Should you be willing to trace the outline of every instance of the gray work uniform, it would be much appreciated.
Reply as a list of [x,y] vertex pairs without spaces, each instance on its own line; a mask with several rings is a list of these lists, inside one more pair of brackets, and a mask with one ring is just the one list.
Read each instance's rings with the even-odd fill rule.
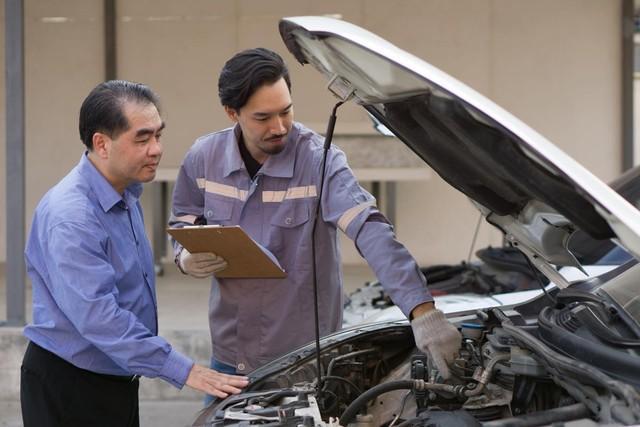
[[[212,279],[209,316],[214,358],[235,367],[239,373],[246,373],[287,352],[314,339],[314,322],[311,232],[320,185],[323,137],[295,122],[283,152],[270,156],[252,180],[247,171],[238,148],[239,126],[200,137],[188,152],[179,171],[173,195],[172,226],[192,224],[205,219],[207,224],[239,225],[256,241],[275,255],[289,276],[283,279]],[[341,327],[343,302],[342,277],[337,232],[338,228],[353,240],[395,303],[407,317],[418,304],[432,300],[426,286],[426,282],[415,261],[408,252],[395,238],[392,228],[376,208],[374,198],[359,185],[350,168],[342,151],[332,145],[328,153],[327,170],[321,204],[321,217],[316,230],[316,252],[319,295],[320,329],[322,335],[336,331]],[[176,255],[182,249],[175,242]]]

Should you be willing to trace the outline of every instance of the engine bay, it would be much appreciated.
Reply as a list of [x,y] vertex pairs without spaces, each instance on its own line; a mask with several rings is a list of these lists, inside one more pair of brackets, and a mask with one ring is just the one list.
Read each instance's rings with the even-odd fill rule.
[[252,382],[245,393],[218,402],[202,411],[194,425],[215,426],[399,426],[534,426],[578,420],[610,425],[630,425],[640,423],[640,368],[638,332],[632,320],[625,318],[615,305],[592,293],[566,289],[546,298],[535,300],[516,310],[493,308],[452,319],[464,337],[459,356],[451,367],[451,379],[443,380],[427,356],[416,350],[410,326],[405,322],[390,322],[369,330],[355,328],[326,337],[322,342],[321,359],[322,375],[318,384],[313,347],[300,349],[254,373]]

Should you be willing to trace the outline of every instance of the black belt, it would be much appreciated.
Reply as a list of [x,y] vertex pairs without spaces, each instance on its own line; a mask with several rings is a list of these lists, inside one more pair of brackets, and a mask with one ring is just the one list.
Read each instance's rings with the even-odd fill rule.
[[115,375],[106,374],[98,373],[91,371],[86,371],[96,375],[97,375],[106,379],[122,382],[132,382],[137,381],[140,377],[140,375],[121,376]]

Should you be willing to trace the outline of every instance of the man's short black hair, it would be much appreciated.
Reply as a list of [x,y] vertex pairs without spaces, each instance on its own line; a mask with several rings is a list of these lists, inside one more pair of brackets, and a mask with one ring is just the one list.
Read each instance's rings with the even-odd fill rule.
[[97,131],[115,138],[121,133],[129,129],[130,125],[123,110],[126,102],[133,102],[143,104],[153,104],[160,111],[158,97],[149,87],[143,84],[120,80],[112,80],[100,84],[94,88],[84,100],[80,109],[79,118],[79,128],[80,138],[89,151],[93,150],[93,136]]
[[255,91],[265,84],[274,84],[283,77],[287,85],[291,91],[291,84],[288,69],[282,57],[275,52],[265,48],[255,48],[239,52],[226,62],[220,74],[218,84],[218,93],[222,105],[238,111],[244,106]]

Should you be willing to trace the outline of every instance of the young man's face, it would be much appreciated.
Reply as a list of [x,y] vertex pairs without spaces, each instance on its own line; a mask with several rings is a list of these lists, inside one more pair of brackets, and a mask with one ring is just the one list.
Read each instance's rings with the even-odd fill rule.
[[293,121],[293,108],[290,93],[285,80],[282,78],[275,83],[264,85],[254,92],[245,105],[239,111],[225,106],[228,116],[240,125],[245,145],[254,159],[260,163],[264,163],[270,155],[278,154],[284,150],[287,142],[287,136],[291,129]]
[[113,139],[106,135],[103,149],[106,155],[105,170],[106,177],[118,192],[122,193],[127,186],[136,182],[149,182],[153,180],[162,155],[163,150],[160,139],[164,124],[154,104],[148,103],[126,102],[123,108],[124,113],[130,126],[128,130],[123,132]]

